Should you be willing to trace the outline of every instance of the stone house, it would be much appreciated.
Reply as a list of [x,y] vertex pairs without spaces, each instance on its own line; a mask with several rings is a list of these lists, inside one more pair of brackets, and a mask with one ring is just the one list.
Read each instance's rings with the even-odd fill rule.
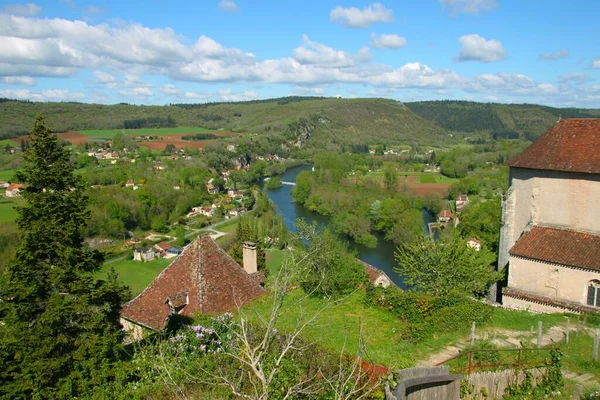
[[6,187],[5,196],[8,197],[19,197],[21,196],[20,191],[21,188],[22,190],[25,186],[22,184],[9,184],[7,188]]
[[146,261],[150,261],[154,260],[156,251],[154,249],[150,248],[136,248],[134,251],[133,255],[133,259],[136,261],[140,261],[141,262]]
[[600,311],[600,202],[600,119],[562,119],[523,152],[506,163],[510,167],[509,188],[504,197],[503,203],[499,258],[499,267],[508,266],[508,283],[502,294],[502,303],[507,306],[530,309],[543,312],[586,311]]
[[181,255],[156,277],[145,290],[123,307],[121,315],[121,324],[134,340],[143,338],[143,328],[159,332],[166,327],[171,316],[176,315],[191,317],[197,313],[208,314],[229,311],[241,306],[266,293],[265,289],[257,283],[256,260],[256,251],[249,248],[244,250],[244,264],[248,263],[247,270],[239,265],[222,249],[214,241],[209,235],[205,234],[197,238],[184,249]]
[[386,288],[394,284],[393,283],[387,274],[383,271],[361,260],[364,270],[368,276],[369,283],[374,286],[378,286]]
[[463,208],[469,204],[469,199],[467,195],[465,194],[459,194],[455,200],[455,204],[456,212],[459,213],[463,210]]
[[468,247],[475,249],[476,251],[480,251],[481,249],[481,243],[478,239],[474,238],[468,238],[466,242]]

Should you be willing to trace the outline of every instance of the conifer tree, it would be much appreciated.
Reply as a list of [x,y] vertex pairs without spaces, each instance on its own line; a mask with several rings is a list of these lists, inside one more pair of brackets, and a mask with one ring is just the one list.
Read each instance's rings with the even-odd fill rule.
[[89,213],[83,183],[74,173],[75,167],[70,158],[69,150],[59,145],[58,139],[46,126],[42,116],[37,116],[30,137],[28,150],[24,155],[26,167],[16,175],[18,180],[27,186],[22,192],[26,204],[17,208],[21,242],[7,268],[0,285],[0,398],[39,398],[44,399],[84,397],[94,386],[111,380],[113,364],[121,355],[122,332],[119,320],[120,305],[128,292],[116,282],[116,275],[112,272],[107,280],[95,280],[92,275],[103,263],[103,255],[86,244],[82,234]]

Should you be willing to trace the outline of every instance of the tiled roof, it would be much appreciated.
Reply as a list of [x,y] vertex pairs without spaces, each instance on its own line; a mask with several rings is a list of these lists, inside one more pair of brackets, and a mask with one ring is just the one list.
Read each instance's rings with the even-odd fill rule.
[[25,185],[24,184],[20,184],[16,183],[14,184],[10,184],[7,189],[7,191],[13,190],[16,189],[21,189],[25,187]]
[[144,291],[123,307],[122,316],[129,320],[152,329],[161,330],[166,326],[169,313],[168,299],[178,295],[183,292],[187,292],[189,300],[180,315],[191,316],[198,312],[206,314],[231,310],[248,302],[257,297],[267,292],[260,286],[206,234],[197,238],[185,248],[182,254],[160,274],[155,279]]
[[455,218],[451,211],[446,209],[444,210],[442,210],[438,215],[439,218]]
[[508,297],[554,307],[576,312],[591,312],[598,313],[600,312],[600,308],[573,302],[568,300],[549,297],[531,293],[508,287],[503,288],[503,295]]
[[172,246],[165,242],[161,242],[156,245],[156,246],[162,250],[165,251],[172,247]]
[[360,260],[363,265],[364,270],[368,275],[369,281],[371,284],[375,284],[375,283],[380,276],[386,276],[384,277],[391,281],[385,272],[369,264],[364,261]]
[[510,250],[511,256],[517,256],[569,266],[596,270],[600,271],[600,235],[594,235],[570,230],[547,227],[535,226],[528,232],[523,235]]
[[588,119],[563,119],[552,127],[519,155],[506,162],[507,166],[532,169],[551,170],[600,174],[600,119]]

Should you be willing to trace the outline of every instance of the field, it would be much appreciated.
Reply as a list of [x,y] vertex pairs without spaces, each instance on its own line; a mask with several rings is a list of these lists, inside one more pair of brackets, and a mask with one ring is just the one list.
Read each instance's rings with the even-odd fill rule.
[[16,204],[10,199],[6,198],[2,196],[0,199],[0,222],[8,222],[13,221],[17,218],[17,214],[13,207]]
[[157,259],[150,262],[139,262],[129,259],[124,259],[118,261],[106,263],[96,275],[96,278],[106,278],[107,274],[111,267],[114,268],[118,275],[119,282],[129,286],[133,297],[140,293],[155,277],[175,259]]
[[16,171],[12,169],[7,169],[9,170],[0,170],[0,181],[11,181],[13,177],[13,176]]
[[[457,179],[449,178],[438,173],[422,172],[412,172],[398,171],[398,187],[400,188],[406,186],[419,195],[434,194],[445,198],[452,183],[457,182]],[[383,187],[383,171],[375,171],[367,173],[366,175],[380,180],[380,183]]]
[[[207,143],[215,142],[219,139],[197,141],[183,140],[182,137],[201,133],[210,133],[218,137],[224,137],[237,135],[237,133],[212,130],[204,128],[196,128],[179,127],[175,128],[156,128],[123,130],[119,129],[93,130],[87,130],[58,133],[57,136],[61,139],[68,141],[75,145],[79,145],[88,142],[108,142],[117,134],[122,132],[129,136],[160,136],[160,140],[138,142],[138,145],[149,148],[153,150],[164,150],[168,144],[172,144],[177,148],[190,148],[203,149]],[[19,143],[23,139],[28,139],[27,135],[10,140],[13,146]]]

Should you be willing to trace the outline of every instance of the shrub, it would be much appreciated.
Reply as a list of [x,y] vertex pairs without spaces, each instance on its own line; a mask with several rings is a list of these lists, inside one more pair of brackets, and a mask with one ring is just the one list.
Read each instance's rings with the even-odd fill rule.
[[491,320],[493,313],[493,309],[490,305],[472,300],[467,300],[459,304],[448,307],[442,307],[435,310],[431,315],[431,322],[436,329],[441,332],[450,332],[468,329],[473,321],[479,324],[487,322]]
[[402,330],[401,334],[401,338],[407,342],[414,344],[419,343],[423,341],[431,338],[433,334],[433,327],[429,323],[424,322],[420,323],[415,323],[406,325]]

